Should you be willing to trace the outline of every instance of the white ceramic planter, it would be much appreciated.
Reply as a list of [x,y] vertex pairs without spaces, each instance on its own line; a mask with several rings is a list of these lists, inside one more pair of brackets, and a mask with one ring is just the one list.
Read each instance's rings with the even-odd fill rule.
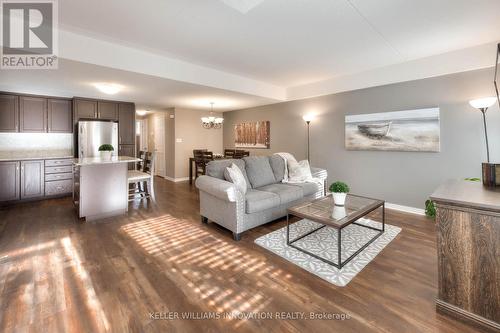
[[102,159],[109,160],[111,160],[112,155],[112,151],[100,151],[100,155]]
[[337,206],[343,206],[345,205],[346,195],[348,194],[344,193],[335,193],[334,191],[333,196],[334,204]]
[[332,212],[332,218],[339,220],[347,216],[346,209],[344,206],[338,206],[334,205]]

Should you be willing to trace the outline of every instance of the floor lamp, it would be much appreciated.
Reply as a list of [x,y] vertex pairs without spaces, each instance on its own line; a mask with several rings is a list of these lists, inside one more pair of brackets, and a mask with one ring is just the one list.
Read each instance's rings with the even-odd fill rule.
[[489,147],[487,130],[486,121],[486,112],[490,106],[491,106],[496,102],[496,98],[494,97],[487,97],[489,98],[484,98],[480,99],[472,100],[468,103],[472,106],[482,112],[485,135],[487,154],[487,162],[490,163]]
[[497,101],[497,97],[489,97],[480,99],[472,100],[468,103],[472,106],[482,112],[486,144],[487,156],[487,163],[482,163],[482,172],[483,184],[487,186],[492,186],[496,185],[496,165],[491,163],[490,162],[489,146],[487,129],[486,122],[486,112],[490,106],[491,106]]
[[307,159],[309,163],[310,161],[310,124],[311,122],[314,118],[314,116],[310,114],[303,116],[303,120],[306,122],[307,126]]

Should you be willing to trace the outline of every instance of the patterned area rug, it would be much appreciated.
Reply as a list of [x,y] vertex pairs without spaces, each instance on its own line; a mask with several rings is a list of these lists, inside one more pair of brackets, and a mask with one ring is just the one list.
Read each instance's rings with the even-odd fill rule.
[[[376,257],[379,252],[397,236],[402,228],[386,224],[384,233],[348,263],[340,270],[333,266],[286,245],[286,227],[280,229],[256,239],[255,243],[327,281],[341,287],[345,286],[372,260]],[[337,229],[325,227],[292,244],[331,261],[337,262],[338,253],[337,242]],[[378,232],[367,228],[352,224],[342,229],[342,257],[343,261],[369,241]],[[298,235],[302,235],[321,226],[319,223],[304,219],[290,225],[290,239],[295,239]],[[381,230],[382,224],[369,219],[361,218],[356,223],[372,226]]]

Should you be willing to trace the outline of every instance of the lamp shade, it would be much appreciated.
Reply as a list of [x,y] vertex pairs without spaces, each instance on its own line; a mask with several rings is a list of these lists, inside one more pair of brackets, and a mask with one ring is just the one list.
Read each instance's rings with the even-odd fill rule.
[[304,121],[309,122],[313,120],[314,119],[314,115],[310,114],[307,114],[302,117]]
[[496,97],[489,97],[485,98],[482,98],[469,101],[469,104],[473,107],[477,109],[483,109],[487,108],[491,106],[495,103],[496,99]]

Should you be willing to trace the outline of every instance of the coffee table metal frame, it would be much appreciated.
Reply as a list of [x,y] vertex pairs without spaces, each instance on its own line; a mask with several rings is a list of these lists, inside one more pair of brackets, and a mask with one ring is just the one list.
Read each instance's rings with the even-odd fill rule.
[[[368,208],[362,208],[357,212],[343,224],[340,226],[336,226],[335,224],[327,223],[311,215],[303,214],[299,215],[287,208],[287,245],[311,256],[335,267],[340,269],[383,234],[385,230],[385,201],[380,200],[376,200],[375,204],[368,206]],[[299,240],[316,232],[328,226],[338,230],[337,244],[338,248],[338,262],[336,263],[312,253],[293,244]],[[342,243],[342,229],[351,224],[353,224],[376,231],[379,231],[374,237],[354,253],[342,262],[341,255],[342,251],[341,247]],[[290,217],[292,216],[307,219],[317,223],[323,224],[322,226],[306,233],[290,241]],[[374,227],[356,223],[356,221],[379,208],[382,210],[382,230]],[[353,196],[362,198],[366,197],[357,196],[349,194],[349,196]],[[325,199],[324,198],[316,199],[317,200]]]

